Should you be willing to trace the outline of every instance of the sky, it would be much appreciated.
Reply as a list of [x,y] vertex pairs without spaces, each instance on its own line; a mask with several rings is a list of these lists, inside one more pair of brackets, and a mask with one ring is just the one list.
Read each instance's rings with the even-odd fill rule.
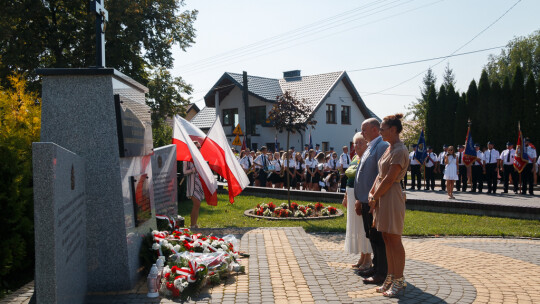
[[447,65],[453,70],[456,80],[456,89],[462,92],[466,91],[472,79],[478,80],[490,54],[499,55],[501,48],[443,59],[391,67],[365,70],[371,68],[476,51],[504,46],[515,37],[527,36],[540,29],[540,0],[370,0],[346,1],[298,0],[248,1],[186,0],[184,9],[197,9],[199,13],[194,25],[196,32],[195,44],[184,52],[176,46],[173,50],[175,64],[171,72],[175,76],[180,76],[194,88],[190,99],[200,107],[204,107],[203,97],[225,72],[241,73],[245,71],[250,75],[272,78],[282,78],[284,71],[301,70],[302,75],[312,75],[345,70],[368,107],[380,117],[400,112],[407,113],[407,108],[418,98],[426,70],[431,67],[437,77],[437,88],[441,84],[444,71]]

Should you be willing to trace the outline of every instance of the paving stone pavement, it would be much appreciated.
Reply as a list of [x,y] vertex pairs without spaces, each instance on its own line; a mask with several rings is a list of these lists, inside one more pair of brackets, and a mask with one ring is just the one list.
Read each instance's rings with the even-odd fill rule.
[[[246,274],[232,275],[225,284],[205,288],[197,298],[191,299],[189,303],[400,303],[540,303],[540,239],[456,237],[432,238],[403,238],[407,257],[405,275],[408,286],[406,292],[400,299],[388,299],[375,292],[375,286],[362,284],[362,278],[355,274],[351,266],[360,256],[343,253],[345,234],[321,233],[306,234],[301,227],[283,228],[209,229],[216,234],[232,233],[241,239],[240,249],[250,253],[251,257],[241,260],[246,267]],[[94,293],[87,296],[87,304],[116,303],[178,303],[167,299],[146,299],[145,279],[141,280],[133,290],[113,293]],[[33,290],[32,282],[0,302],[5,303],[29,303]]]

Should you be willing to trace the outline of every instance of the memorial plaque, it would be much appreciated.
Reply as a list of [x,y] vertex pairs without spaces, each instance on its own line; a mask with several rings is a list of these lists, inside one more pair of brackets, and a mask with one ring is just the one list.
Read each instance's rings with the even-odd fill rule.
[[177,196],[177,172],[176,149],[176,145],[170,145],[159,148],[156,148],[152,157],[152,170],[155,210],[156,208],[156,215],[164,215],[176,217],[178,215]]
[[133,205],[134,209],[135,221],[135,227],[139,226],[145,222],[152,218],[151,209],[151,203],[149,187],[148,176],[147,174],[140,174],[142,175],[134,176],[130,177],[132,188]]
[[36,263],[35,282],[37,303],[84,303],[84,299],[87,288],[87,277],[86,260],[87,256],[86,239],[86,199],[84,182],[85,176],[83,159],[73,153],[53,143],[33,143],[34,184],[35,236]]
[[153,146],[151,125],[150,108],[146,105],[133,101],[126,97],[119,95],[114,96],[117,120],[118,136],[120,157],[126,157],[143,156],[152,154],[153,150]]

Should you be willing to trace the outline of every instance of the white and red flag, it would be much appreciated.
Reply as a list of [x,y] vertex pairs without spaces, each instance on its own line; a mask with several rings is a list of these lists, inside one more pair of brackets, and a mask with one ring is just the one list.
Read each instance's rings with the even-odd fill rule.
[[217,183],[211,170],[201,153],[195,144],[193,143],[194,139],[191,138],[181,122],[181,118],[176,115],[173,133],[173,142],[177,147],[177,161],[186,161],[193,162],[199,176],[205,196],[206,200],[209,205],[217,205]]
[[524,143],[523,136],[520,129],[519,122],[518,124],[518,136],[516,148],[516,152],[514,158],[513,165],[516,171],[517,170],[519,174],[523,171],[528,162],[528,157],[527,153],[524,153]]
[[233,204],[235,196],[239,195],[246,186],[250,184],[247,176],[234,155],[228,142],[218,116],[207,135],[198,128],[186,120],[177,116],[177,120],[183,125],[189,136],[194,141],[199,141],[202,145],[200,151],[205,160],[207,161],[211,169],[227,180],[229,196],[229,201]]
[[210,129],[204,142],[201,148],[201,153],[209,163],[209,166],[220,175],[227,180],[228,185],[229,199],[230,203],[234,203],[234,197],[240,194],[245,187],[249,185],[249,180],[247,176],[233,153],[225,135],[224,131],[218,116]]

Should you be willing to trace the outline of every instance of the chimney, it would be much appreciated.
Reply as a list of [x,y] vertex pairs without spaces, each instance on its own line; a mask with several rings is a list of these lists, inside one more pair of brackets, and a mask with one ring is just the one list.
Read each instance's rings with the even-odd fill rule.
[[299,70],[290,70],[292,71],[287,71],[283,72],[283,77],[286,81],[295,80],[299,80],[301,77],[301,71]]

